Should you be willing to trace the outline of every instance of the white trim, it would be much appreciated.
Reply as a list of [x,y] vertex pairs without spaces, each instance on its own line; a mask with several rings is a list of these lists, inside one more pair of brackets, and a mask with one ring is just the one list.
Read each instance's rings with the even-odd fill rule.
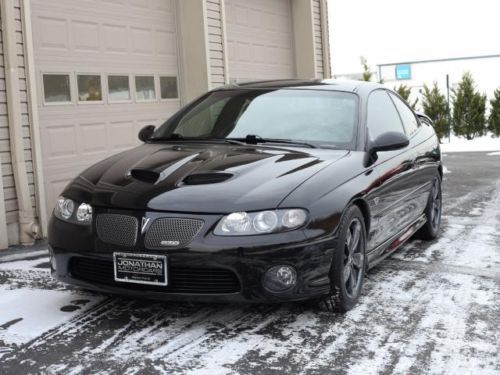
[[47,236],[48,219],[47,214],[47,207],[45,191],[43,167],[43,161],[41,141],[41,135],[38,108],[38,104],[34,55],[31,15],[31,1],[23,1],[21,4],[21,16],[22,22],[25,59],[26,78],[28,97],[28,110],[31,128],[31,140],[35,186],[36,211],[38,218],[40,229],[39,236],[43,238]]
[[[224,80],[225,84],[229,84],[230,82],[229,64],[227,34],[226,27],[227,29],[226,21],[225,0],[220,0],[220,9],[221,25],[222,43],[224,71]],[[289,5],[290,11],[291,13],[291,5]]]
[[322,50],[323,62],[323,75],[325,79],[331,78],[331,70],[330,53],[329,32],[328,5],[326,0],[320,0],[320,12],[322,40],[322,44],[323,52]]
[[8,240],[7,225],[5,207],[5,201],[3,183],[3,178],[1,166],[0,167],[0,250],[8,248]]

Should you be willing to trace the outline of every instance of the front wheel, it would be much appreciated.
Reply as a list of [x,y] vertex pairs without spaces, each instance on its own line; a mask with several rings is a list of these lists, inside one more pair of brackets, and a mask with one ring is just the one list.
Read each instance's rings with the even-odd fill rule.
[[332,263],[330,274],[331,293],[320,302],[327,311],[344,313],[353,308],[360,296],[363,284],[364,274],[366,263],[365,248],[366,250],[366,231],[364,218],[360,210],[357,206],[350,206],[344,215],[339,227],[338,232],[339,246],[336,250]]

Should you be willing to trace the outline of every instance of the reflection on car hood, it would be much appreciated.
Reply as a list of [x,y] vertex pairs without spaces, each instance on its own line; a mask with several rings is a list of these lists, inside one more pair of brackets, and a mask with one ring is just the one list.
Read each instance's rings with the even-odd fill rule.
[[132,209],[184,212],[223,213],[238,211],[246,211],[276,208],[283,199],[294,189],[317,172],[344,156],[348,152],[341,150],[313,149],[290,147],[247,146],[194,144],[166,144],[146,144],[109,158],[89,168],[73,181],[64,192],[67,197],[80,201],[88,202],[95,206]]

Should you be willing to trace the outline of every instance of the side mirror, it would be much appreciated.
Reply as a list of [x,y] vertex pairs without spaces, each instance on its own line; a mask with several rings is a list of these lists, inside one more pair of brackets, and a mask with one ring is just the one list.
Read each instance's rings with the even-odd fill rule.
[[138,138],[143,142],[145,142],[150,139],[154,132],[156,128],[154,125],[147,125],[141,129],[138,135]]
[[388,151],[398,150],[408,146],[409,145],[409,141],[408,137],[404,134],[399,132],[386,132],[377,137],[370,145],[370,152],[372,153]]
[[409,141],[408,137],[404,134],[400,132],[386,132],[377,137],[375,140],[370,143],[368,150],[366,154],[364,162],[364,166],[367,167],[372,164],[377,160],[377,152],[392,151],[401,149],[409,145]]

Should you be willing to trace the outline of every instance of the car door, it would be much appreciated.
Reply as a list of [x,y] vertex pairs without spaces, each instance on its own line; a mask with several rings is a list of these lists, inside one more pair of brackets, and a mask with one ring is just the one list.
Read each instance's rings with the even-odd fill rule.
[[[414,188],[414,165],[416,157],[411,145],[401,149],[393,151],[378,152],[374,167],[375,171],[379,177],[377,187],[371,195],[369,202],[371,213],[371,225],[368,240],[368,251],[384,252],[386,246],[380,246],[392,238],[411,223],[413,205],[410,198]],[[380,135],[389,131],[406,133],[400,116],[388,92],[384,88],[371,93],[368,99],[366,123],[369,138],[373,141]]]
[[411,195],[413,211],[410,220],[414,221],[423,213],[427,204],[429,194],[432,187],[432,183],[437,173],[436,160],[435,155],[432,154],[437,139],[431,136],[429,132],[422,131],[422,127],[416,115],[404,101],[393,93],[389,94],[395,105],[401,117],[406,133],[410,140],[410,146],[413,150],[415,154],[415,161],[413,175],[413,182],[414,189]]

